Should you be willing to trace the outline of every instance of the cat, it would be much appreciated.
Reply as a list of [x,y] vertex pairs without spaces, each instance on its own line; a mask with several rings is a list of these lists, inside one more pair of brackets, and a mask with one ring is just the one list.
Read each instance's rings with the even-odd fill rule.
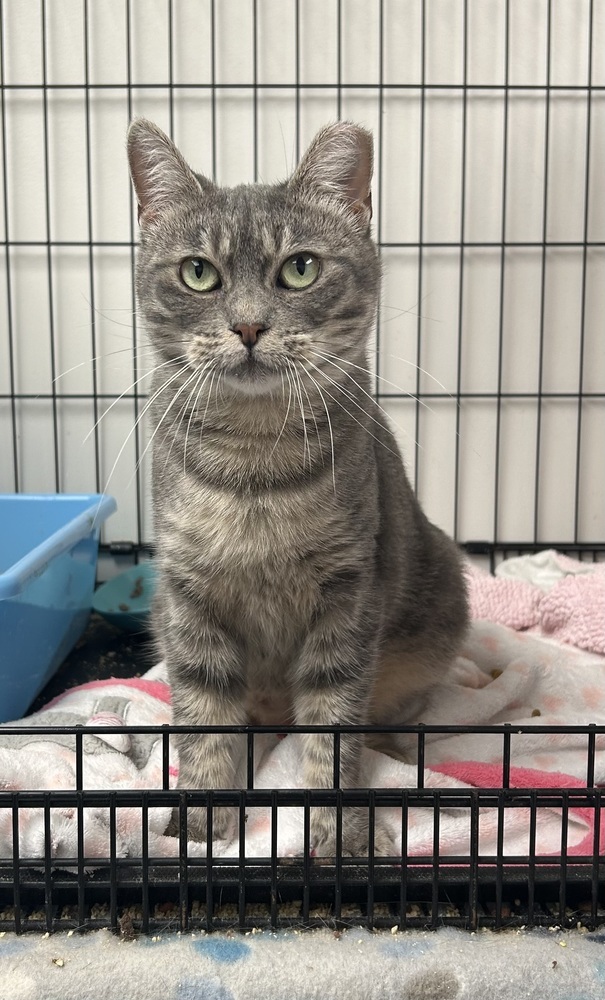
[[[151,391],[153,438],[152,496],[157,542],[158,589],[154,613],[155,636],[171,680],[175,724],[239,726],[248,722],[292,721],[301,725],[395,723],[416,714],[430,688],[443,678],[458,651],[467,625],[467,608],[458,549],[423,513],[407,480],[399,450],[380,407],[371,398],[366,352],[377,309],[380,278],[379,253],[370,233],[373,150],[371,134],[350,122],[333,123],[319,132],[287,183],[222,188],[192,171],[171,141],[152,122],[135,119],[128,133],[129,165],[138,203],[140,238],[136,272],[138,303],[158,359]],[[205,734],[179,736],[179,788],[234,788],[238,736]],[[331,789],[335,775],[331,735],[301,735],[301,777],[306,787]],[[310,841],[316,855],[335,854],[336,812],[327,806],[313,809]],[[368,832],[361,809],[344,810],[341,848],[354,855],[367,850]],[[362,738],[351,734],[341,739],[340,780],[342,787],[358,786]],[[218,806],[213,813],[213,836],[220,840],[233,833],[233,810]],[[188,814],[188,835],[201,841],[207,838],[206,808],[194,808]],[[375,744],[398,756],[406,751],[398,737],[384,737]]]

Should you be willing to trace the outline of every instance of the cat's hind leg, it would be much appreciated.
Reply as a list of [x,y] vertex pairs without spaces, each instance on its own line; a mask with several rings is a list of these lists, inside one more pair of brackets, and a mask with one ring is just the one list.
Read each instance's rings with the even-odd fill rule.
[[[425,651],[411,651],[403,644],[393,639],[381,652],[370,702],[370,720],[374,725],[411,726],[420,723],[431,702],[431,696],[438,684],[446,682],[454,657],[449,649],[441,654],[436,646]],[[371,748],[409,764],[416,763],[419,756],[420,741],[418,733],[393,732],[386,733],[378,731],[367,735],[366,744]]]

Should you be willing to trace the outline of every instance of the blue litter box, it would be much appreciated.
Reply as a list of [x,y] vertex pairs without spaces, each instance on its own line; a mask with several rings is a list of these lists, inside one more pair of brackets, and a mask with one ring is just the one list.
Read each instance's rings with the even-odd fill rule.
[[116,510],[117,505],[113,497],[98,495],[12,495],[0,495],[0,722],[20,718],[75,644],[87,625],[93,600],[100,528],[103,522]]

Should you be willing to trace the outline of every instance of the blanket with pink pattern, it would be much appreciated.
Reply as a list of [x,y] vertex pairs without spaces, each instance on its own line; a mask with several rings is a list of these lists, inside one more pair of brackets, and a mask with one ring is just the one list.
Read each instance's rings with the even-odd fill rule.
[[496,567],[494,577],[468,563],[467,568],[467,582],[472,618],[485,619],[519,630],[525,630],[596,653],[605,654],[605,563],[593,563],[574,560],[552,550],[545,550],[532,555],[505,560]]
[[[516,733],[520,725],[605,725],[605,656],[569,645],[575,635],[593,650],[603,650],[605,604],[599,597],[603,570],[565,572],[570,567],[550,557],[541,564],[555,566],[548,588],[527,579],[536,568],[524,564],[525,579],[504,573],[495,578],[469,569],[469,591],[474,617],[510,615],[508,623],[524,632],[493,621],[474,620],[464,649],[444,683],[435,689],[420,721],[426,724],[479,726],[512,723],[510,785],[517,788],[584,788],[587,780],[587,734]],[[142,678],[93,682],[67,692],[26,721],[28,727],[97,725],[101,731],[83,738],[83,788],[88,789],[156,789],[162,787],[162,739],[157,733],[125,734],[114,731],[118,726],[155,726],[171,722],[170,691],[164,665],[158,664]],[[75,789],[76,765],[73,734],[11,734],[12,724],[0,727],[0,805],[0,857],[13,855],[11,797],[1,793],[24,789]],[[502,780],[502,734],[437,733],[426,736],[424,783],[427,788],[499,787]],[[263,734],[255,738],[255,788],[301,788],[299,736],[276,737]],[[362,787],[416,788],[418,769],[366,748],[363,759]],[[557,638],[566,642],[544,641],[539,631],[553,635],[538,613],[542,597],[567,580],[586,580],[581,610],[575,588]],[[469,853],[470,827],[468,810],[443,806],[440,811],[440,854],[454,856]],[[78,819],[75,810],[54,808],[50,812],[50,851],[56,859],[77,857]],[[110,819],[107,808],[84,808],[84,851],[88,858],[109,857]],[[142,850],[141,810],[133,807],[116,809],[117,857],[139,857]],[[46,836],[42,809],[19,809],[19,857],[43,857]],[[303,853],[303,810],[291,807],[278,809],[277,851],[280,856]],[[433,854],[433,809],[416,807],[409,809],[407,848],[409,856]],[[271,854],[270,813],[265,808],[250,808],[246,821],[246,857],[265,857]],[[590,810],[570,807],[567,844],[570,855],[592,854],[595,838]],[[166,835],[171,809],[151,807],[148,816],[149,857],[177,855],[177,840]],[[506,812],[503,855],[528,854],[529,822],[528,809],[511,809]],[[561,809],[540,807],[535,850],[539,854],[557,854],[561,843]],[[479,852],[488,855],[497,853],[497,810],[485,809],[479,815]],[[401,812],[395,808],[382,810],[382,821],[391,833],[397,851],[401,846]],[[605,785],[605,734],[596,734],[594,784]],[[214,845],[215,854],[234,856],[241,852],[238,841]],[[175,787],[178,774],[177,751],[171,749],[170,786]],[[190,855],[204,855],[205,844],[189,843]],[[600,851],[605,850],[605,831],[599,830]],[[588,594],[588,581],[593,579],[596,592]],[[541,591],[529,600],[527,588]],[[508,605],[502,594],[515,592]]]

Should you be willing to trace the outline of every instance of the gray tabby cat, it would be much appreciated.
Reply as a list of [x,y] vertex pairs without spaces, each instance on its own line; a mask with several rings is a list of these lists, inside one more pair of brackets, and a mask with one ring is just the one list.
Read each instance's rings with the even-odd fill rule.
[[[213,725],[295,721],[301,725],[390,723],[414,716],[428,690],[444,675],[459,647],[468,620],[457,548],[422,512],[406,478],[398,449],[379,407],[371,400],[366,350],[377,308],[380,268],[376,246],[370,236],[372,139],[362,128],[343,122],[320,131],[289,182],[224,189],[193,173],[171,141],[154,124],[138,119],[130,128],[127,146],[142,230],[137,269],[138,302],[158,357],[151,410],[154,433],[153,494],[159,575],[154,634],[171,676],[175,724]],[[179,738],[180,788],[234,787],[237,736],[207,735]],[[333,738],[314,734],[302,738],[301,776],[307,787],[333,787]],[[335,811],[326,807],[313,810],[311,838],[316,854],[332,854],[335,846]],[[357,854],[367,847],[367,827],[358,811],[345,810],[343,849]],[[359,784],[360,738],[342,738],[341,785]],[[213,817],[213,836],[228,837],[233,819],[228,809],[216,808]],[[189,813],[189,836],[206,840],[206,810]],[[398,755],[405,747],[383,738],[379,745]],[[389,850],[378,835],[377,851]]]

